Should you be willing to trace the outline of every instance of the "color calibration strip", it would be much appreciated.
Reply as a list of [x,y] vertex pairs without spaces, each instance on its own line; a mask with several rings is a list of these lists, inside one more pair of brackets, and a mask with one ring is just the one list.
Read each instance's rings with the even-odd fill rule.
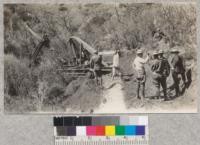
[[93,143],[97,145],[106,145],[111,143],[120,145],[123,144],[131,144],[136,145],[141,144],[148,145],[148,117],[146,116],[85,116],[77,117],[71,116],[69,117],[54,117],[54,128],[55,144],[57,145],[66,144],[77,144],[75,145],[83,144],[83,142],[93,145]]
[[139,125],[141,126],[133,125],[120,126],[122,125],[115,126],[113,125],[109,125],[107,126],[71,126],[59,127],[61,126],[56,127],[56,135],[59,136],[122,136],[141,135],[145,135],[145,126]]

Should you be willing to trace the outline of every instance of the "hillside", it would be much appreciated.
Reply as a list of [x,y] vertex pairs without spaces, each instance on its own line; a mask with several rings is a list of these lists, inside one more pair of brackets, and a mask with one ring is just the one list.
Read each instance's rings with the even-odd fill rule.
[[[141,3],[135,4],[120,4],[54,4],[40,5],[12,4],[4,5],[4,63],[5,67],[4,72],[4,98],[5,112],[69,112],[73,110],[75,112],[91,112],[101,104],[106,91],[96,85],[94,81],[87,78],[82,78],[72,75],[66,75],[57,71],[61,66],[61,61],[67,61],[74,56],[67,43],[71,36],[75,36],[79,37],[93,47],[101,51],[113,50],[118,48],[123,52],[121,61],[125,74],[132,73],[131,63],[135,55],[135,50],[141,46],[145,47],[145,52],[151,52],[156,49],[163,49],[167,52],[174,46],[179,47],[182,52],[182,56],[189,62],[194,61],[195,65],[197,61],[196,50],[196,11],[194,5],[176,4],[177,5],[163,4],[155,4],[151,3],[145,4]],[[123,94],[126,106],[129,108],[136,103],[134,91],[130,91],[135,89],[134,76],[127,81],[122,82]],[[39,54],[39,56],[36,60],[34,65],[30,65],[32,54],[43,36],[49,36],[50,44],[45,46]],[[183,101],[185,105],[188,99],[190,103],[192,98],[188,98],[191,90],[196,90],[195,80],[184,95],[186,99],[176,98],[179,103]],[[163,40],[156,40],[152,37],[159,29],[164,35]],[[192,70],[194,80],[196,76],[195,66]],[[147,84],[147,93],[153,90]],[[31,33],[27,29],[26,24],[31,30],[36,33]],[[155,103],[150,101],[146,106],[147,108],[150,104]],[[106,81],[109,76],[104,76]],[[165,53],[168,58],[169,53]]]

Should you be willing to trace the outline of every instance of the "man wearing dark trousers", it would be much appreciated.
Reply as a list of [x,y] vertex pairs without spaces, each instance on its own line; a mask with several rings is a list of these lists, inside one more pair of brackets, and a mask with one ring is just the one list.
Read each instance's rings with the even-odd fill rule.
[[96,82],[96,84],[101,86],[102,88],[102,74],[101,70],[102,64],[102,56],[98,54],[98,51],[96,51],[93,56],[92,56],[90,61],[90,65],[93,70],[94,75]]
[[152,80],[154,87],[155,85],[156,90],[155,97],[157,97],[158,100],[160,97],[160,88],[161,84],[163,87],[164,83],[162,83],[161,66],[161,61],[158,57],[158,53],[159,54],[156,50],[153,54],[153,60],[151,68],[151,70],[153,73],[152,77],[153,81]]
[[176,49],[172,49],[171,52],[172,56],[173,54],[171,62],[172,77],[174,82],[173,86],[175,89],[175,95],[177,98],[180,94],[180,89],[179,87],[180,81],[179,77],[180,75],[183,82],[185,88],[186,82],[185,71],[183,58],[179,55],[179,51]]
[[158,56],[160,60],[161,66],[160,65],[161,69],[160,67],[161,71],[161,78],[162,86],[161,84],[163,91],[164,99],[167,101],[169,99],[167,93],[167,85],[166,81],[168,76],[169,76],[170,72],[170,65],[167,59],[163,56],[164,52],[163,50],[159,50],[158,55],[160,56]]

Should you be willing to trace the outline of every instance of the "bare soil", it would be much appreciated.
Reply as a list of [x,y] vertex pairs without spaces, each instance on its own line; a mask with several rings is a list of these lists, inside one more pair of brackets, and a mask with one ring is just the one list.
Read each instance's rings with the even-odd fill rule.
[[[151,73],[150,68],[148,63],[146,66],[147,77],[146,86],[146,95],[144,103],[140,100],[136,98],[136,86],[137,86],[134,74],[135,74],[134,70],[131,68],[131,64],[134,57],[133,53],[130,52],[123,56],[125,56],[126,57],[122,57],[122,61],[124,68],[123,67],[124,74],[132,74],[128,76],[125,76],[122,80],[122,82],[119,78],[117,81],[113,81],[105,76],[104,79],[105,83],[103,84],[110,84],[111,88],[105,90],[103,94],[105,99],[99,107],[100,108],[95,111],[95,113],[131,113],[135,112],[144,113],[157,113],[161,112],[170,113],[181,112],[179,113],[188,112],[196,112],[197,110],[197,87],[196,89],[197,84],[195,70],[195,68],[192,68],[192,80],[193,80],[191,84],[188,89],[186,89],[184,93],[180,96],[178,98],[174,98],[174,90],[170,91],[171,90],[168,90],[168,94],[172,98],[168,101],[164,101],[164,99],[154,99],[153,97],[155,92],[155,88],[152,84]],[[171,76],[169,76],[167,80],[168,87],[172,85],[173,81]],[[162,94],[162,89],[161,91],[161,96]]]

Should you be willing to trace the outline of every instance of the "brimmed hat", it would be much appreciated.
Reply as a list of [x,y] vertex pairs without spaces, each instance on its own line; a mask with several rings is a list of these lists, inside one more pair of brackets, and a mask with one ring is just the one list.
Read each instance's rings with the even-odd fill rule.
[[175,48],[169,51],[172,53],[179,53],[179,50]]
[[156,28],[156,31],[160,31],[160,28]]
[[153,54],[154,55],[158,55],[160,53],[158,51],[154,51]]
[[99,51],[95,50],[94,54],[98,54],[98,52]]
[[165,52],[163,50],[159,50],[158,52],[159,54],[163,54]]
[[144,52],[140,49],[138,49],[136,53],[138,54],[142,54]]

